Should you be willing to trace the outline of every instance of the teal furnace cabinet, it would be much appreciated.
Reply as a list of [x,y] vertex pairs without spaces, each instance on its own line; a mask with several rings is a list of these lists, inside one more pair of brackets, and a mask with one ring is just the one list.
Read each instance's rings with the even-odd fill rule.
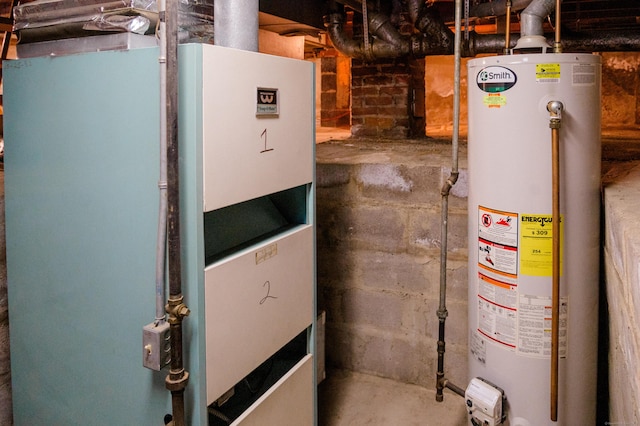
[[[165,388],[166,371],[156,372],[143,367],[142,329],[155,318],[155,250],[158,210],[159,146],[159,91],[158,48],[139,49],[9,61],[4,64],[6,228],[14,414],[16,425],[162,425],[164,415],[171,412],[170,394]],[[312,63],[207,45],[180,45],[179,56],[179,121],[183,294],[192,314],[184,322],[185,367],[191,374],[185,397],[188,425],[222,424],[263,425],[313,425],[316,419],[314,350],[315,284],[314,219],[314,72]]]

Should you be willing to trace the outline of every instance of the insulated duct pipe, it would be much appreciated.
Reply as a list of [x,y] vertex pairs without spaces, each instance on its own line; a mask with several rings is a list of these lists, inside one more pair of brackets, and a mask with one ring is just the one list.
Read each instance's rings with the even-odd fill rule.
[[325,17],[325,26],[332,42],[336,49],[347,56],[360,59],[369,60],[380,58],[396,58],[411,55],[415,57],[422,57],[429,55],[451,54],[453,50],[453,34],[443,23],[433,20],[427,15],[423,15],[421,22],[424,34],[408,36],[402,36],[391,23],[389,18],[380,13],[369,13],[369,31],[376,37],[369,41],[369,48],[367,49],[362,41],[349,38],[344,29],[344,15],[340,13],[331,13]]
[[[344,26],[345,19],[343,13],[335,12],[325,16],[325,26],[332,42],[337,50],[349,57],[370,60],[381,58],[396,58],[408,55],[415,57],[424,57],[430,55],[450,55],[454,53],[453,32],[448,29],[441,20],[435,18],[430,12],[426,13],[430,8],[420,5],[420,0],[411,0],[408,4],[412,19],[416,19],[415,25],[422,33],[410,36],[402,36],[392,25],[389,18],[379,13],[369,13],[369,29],[375,37],[370,43],[370,48],[365,50],[363,40],[354,40],[346,32]],[[640,35],[622,31],[610,31],[605,34],[585,33],[574,35],[564,35],[562,42],[564,52],[640,51]],[[491,54],[504,52],[505,38],[503,34],[478,34],[470,31],[468,42],[462,48],[462,56],[471,57],[481,54]],[[533,2],[529,1],[512,0],[512,10],[518,10]],[[552,46],[554,34],[540,35],[540,40]],[[506,11],[506,1],[496,1],[495,12]],[[514,48],[516,44],[512,39],[508,47]],[[480,16],[477,11],[473,16]]]
[[[478,17],[501,16],[506,15],[507,5],[507,0],[496,0],[486,3],[482,3],[470,8],[470,16]],[[518,11],[527,7],[533,0],[511,0],[511,11]]]
[[258,42],[259,16],[259,0],[216,0],[214,4],[215,45],[257,52],[259,46]]
[[371,60],[375,58],[393,58],[405,56],[410,52],[410,47],[409,40],[402,37],[393,26],[388,18],[381,14],[377,13],[369,13],[369,30],[379,38],[371,40],[370,39],[368,49],[362,40],[356,40],[347,36],[343,26],[345,21],[343,13],[333,13],[325,17],[325,26],[336,49],[347,56],[358,59]]
[[171,348],[170,370],[165,382],[166,388],[171,391],[172,399],[173,426],[183,426],[185,422],[185,413],[184,392],[188,382],[189,374],[184,368],[183,363],[182,326],[183,318],[189,314],[189,310],[183,302],[181,274],[182,274],[181,261],[179,170],[178,115],[178,0],[167,0],[167,9],[165,14],[167,41],[166,67],[167,133],[167,202],[168,206],[167,221],[168,268],[169,276],[169,296],[166,307],[170,326]]
[[[631,34],[627,31],[610,31],[605,34],[597,33],[564,34],[562,40],[563,51],[574,53],[608,52],[613,51],[636,51],[640,50],[640,34]],[[464,54],[468,56],[475,56],[479,54],[483,54],[500,53],[504,47],[504,35],[500,34],[478,34],[471,31],[469,43]],[[553,34],[545,34],[546,43],[552,45],[555,35]],[[513,39],[510,44],[510,48],[515,48],[516,43]]]

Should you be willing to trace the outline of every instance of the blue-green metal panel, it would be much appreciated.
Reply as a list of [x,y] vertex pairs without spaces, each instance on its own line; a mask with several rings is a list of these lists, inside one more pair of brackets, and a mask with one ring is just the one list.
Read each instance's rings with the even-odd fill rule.
[[[313,170],[313,180],[310,184],[308,209],[310,218],[309,223],[313,224],[313,302],[314,300],[312,330],[310,342],[311,352],[314,356],[313,380],[314,416],[314,426],[318,425],[318,390],[317,386],[319,378],[317,375],[318,370],[317,333],[318,328],[317,289],[317,252],[316,235],[317,231],[316,222],[316,145],[315,137],[316,133],[315,108],[315,100],[316,98],[315,85],[311,86],[312,94],[311,98],[313,103],[312,111],[315,111],[310,118],[313,138],[313,148],[312,152],[313,158],[312,164]],[[316,69],[315,62],[311,68],[312,76],[311,81],[316,81]]]
[[[15,425],[59,424],[72,425],[158,425],[170,410],[170,395],[163,384],[167,372],[153,372],[142,367],[141,327],[154,319],[154,275],[158,196],[158,50],[153,48],[121,52],[108,52],[6,62],[4,67],[5,141],[5,178],[8,274],[14,413]],[[193,315],[185,322],[186,367],[192,373],[186,400],[191,424],[205,424],[206,407],[201,407],[204,336],[197,328],[203,317],[201,295],[203,263],[201,245],[201,175],[198,146],[200,117],[197,108],[199,79],[195,47],[188,47],[185,70],[196,78],[181,95],[181,140],[190,140],[181,156],[183,198],[185,294]]]
[[185,358],[185,368],[191,373],[186,395],[186,409],[188,424],[207,424],[205,361],[205,348],[204,273],[204,253],[202,143],[203,120],[202,113],[202,44],[180,45],[179,58],[180,67],[179,78],[180,83],[179,100],[179,136],[181,208],[183,288],[184,298],[192,313],[184,320],[184,346],[189,348]]

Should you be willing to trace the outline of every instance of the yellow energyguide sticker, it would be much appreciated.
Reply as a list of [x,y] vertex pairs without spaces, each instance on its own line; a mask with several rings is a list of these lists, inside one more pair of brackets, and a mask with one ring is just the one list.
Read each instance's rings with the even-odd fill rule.
[[[552,242],[553,226],[554,226],[551,215],[522,214],[520,217],[520,273],[533,276],[552,276],[553,263],[552,252]],[[563,234],[563,219],[561,215],[560,226],[560,270],[562,276]]]

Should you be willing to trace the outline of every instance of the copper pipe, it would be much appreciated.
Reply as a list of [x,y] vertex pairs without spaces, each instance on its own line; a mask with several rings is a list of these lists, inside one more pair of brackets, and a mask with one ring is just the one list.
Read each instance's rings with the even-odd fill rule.
[[506,26],[505,33],[505,42],[504,53],[505,55],[509,54],[510,45],[511,15],[511,11],[512,5],[511,0],[507,0],[506,5],[506,12],[505,19],[506,17],[505,28]]
[[552,142],[552,321],[551,354],[550,395],[550,417],[553,422],[557,421],[558,415],[558,389],[559,339],[559,316],[560,294],[560,224],[561,220],[560,213],[560,182],[559,133],[561,125],[561,115],[564,105],[558,101],[552,101],[547,104],[547,109],[551,115],[549,126],[551,130]]
[[555,15],[555,36],[554,49],[554,53],[562,53],[561,34],[561,0],[556,0]]

